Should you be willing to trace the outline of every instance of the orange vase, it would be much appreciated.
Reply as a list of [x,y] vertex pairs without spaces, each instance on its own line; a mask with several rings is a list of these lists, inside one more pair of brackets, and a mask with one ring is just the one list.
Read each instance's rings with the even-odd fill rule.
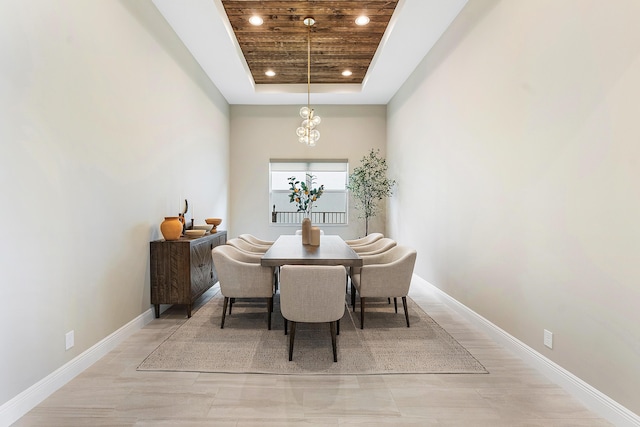
[[162,234],[165,240],[178,240],[182,233],[183,227],[182,223],[177,216],[175,217],[165,217],[165,220],[161,223],[160,228]]

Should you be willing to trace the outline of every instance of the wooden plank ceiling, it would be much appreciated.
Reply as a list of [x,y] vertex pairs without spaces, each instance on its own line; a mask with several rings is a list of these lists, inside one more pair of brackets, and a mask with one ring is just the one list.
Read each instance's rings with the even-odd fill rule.
[[[311,29],[311,83],[352,84],[361,84],[397,4],[398,0],[384,1],[335,1],[331,0],[283,1],[222,0],[225,11],[256,84],[307,84],[307,40],[308,30],[303,21],[306,16],[312,16],[316,22]],[[355,18],[363,14],[370,18],[369,24],[362,26],[355,25]],[[249,24],[249,18],[254,15],[260,16],[264,22],[260,27]],[[264,74],[268,70],[272,70],[277,74],[271,78]],[[343,70],[350,70],[353,75],[346,77],[342,75]]]

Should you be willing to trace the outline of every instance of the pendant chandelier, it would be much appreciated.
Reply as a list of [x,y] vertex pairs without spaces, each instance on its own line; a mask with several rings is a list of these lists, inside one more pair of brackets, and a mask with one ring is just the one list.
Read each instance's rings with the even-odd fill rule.
[[316,145],[316,143],[319,139],[320,135],[319,131],[315,127],[320,124],[321,120],[320,116],[314,115],[314,111],[310,106],[310,61],[311,51],[310,47],[311,41],[311,28],[315,23],[314,17],[306,17],[303,21],[308,28],[307,47],[307,90],[308,94],[307,101],[307,106],[302,107],[300,110],[300,115],[303,119],[300,127],[297,128],[296,133],[298,137],[298,141],[312,147]]

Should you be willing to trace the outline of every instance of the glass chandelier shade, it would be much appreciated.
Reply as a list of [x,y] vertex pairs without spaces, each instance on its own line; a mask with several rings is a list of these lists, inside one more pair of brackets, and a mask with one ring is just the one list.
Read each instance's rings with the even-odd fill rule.
[[308,89],[307,106],[303,106],[300,110],[300,115],[302,119],[301,126],[297,128],[296,133],[298,137],[298,141],[312,147],[315,146],[320,137],[320,132],[316,128],[321,122],[320,116],[315,115],[313,110],[310,106],[310,53],[311,27],[315,22],[314,18],[308,17],[303,20],[308,29],[308,43],[307,50],[308,56],[307,79]]

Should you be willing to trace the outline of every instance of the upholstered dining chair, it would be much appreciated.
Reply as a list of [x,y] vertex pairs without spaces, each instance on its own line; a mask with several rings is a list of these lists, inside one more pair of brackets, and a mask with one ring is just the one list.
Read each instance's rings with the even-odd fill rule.
[[220,285],[220,290],[224,298],[221,322],[221,330],[224,326],[227,307],[229,304],[229,316],[231,312],[231,306],[228,301],[238,298],[264,298],[267,302],[267,324],[269,331],[271,327],[271,314],[273,310],[274,278],[273,268],[261,266],[259,262],[255,263],[255,257],[244,253],[229,245],[220,245],[212,249],[213,262],[217,273]]
[[233,255],[234,259],[238,260],[242,262],[256,264],[261,264],[261,260],[262,254],[260,253],[253,253],[238,249],[239,248],[230,245],[234,250]]
[[248,242],[257,247],[265,247],[265,249],[268,249],[272,244],[273,246],[274,241],[268,241],[260,239],[253,235],[249,234],[241,234],[237,237]]
[[[261,261],[262,253],[257,253],[249,252],[241,250],[236,247],[233,247],[238,250],[234,254],[235,259],[243,262],[256,264],[260,265]],[[232,311],[233,304],[235,303],[235,298],[231,297],[228,303],[228,314],[230,315]],[[273,280],[276,280],[275,285],[277,291],[277,277]]]
[[381,233],[372,233],[362,238],[350,240],[345,240],[345,244],[346,242],[348,246],[354,247],[371,244],[372,243],[384,237],[385,236]]
[[242,251],[254,254],[263,255],[268,249],[268,247],[262,246],[257,246],[243,239],[238,238],[228,239],[227,244],[236,248]]
[[374,242],[366,245],[356,246],[350,247],[361,257],[365,256],[374,255],[387,251],[398,244],[391,238],[384,237]]
[[[253,243],[249,241],[251,235],[247,234],[242,234],[238,238],[230,239],[226,243],[236,248],[245,253],[255,255],[261,256],[265,254],[271,245],[268,245]],[[279,279],[279,267],[274,269],[275,280],[275,284],[276,290],[278,289]]]
[[345,313],[345,292],[344,288],[345,270],[342,266],[296,265],[283,265],[280,272],[280,299],[281,311],[285,321],[285,334],[287,322],[291,322],[291,329],[289,333],[289,361],[292,360],[294,344],[296,323],[300,322],[307,323],[320,323],[329,322],[331,335],[334,362],[337,362],[337,340],[336,336],[339,332],[339,321]]
[[[398,244],[392,239],[383,237],[371,243],[366,245],[350,246],[363,260],[368,257],[380,254],[385,252],[396,246]],[[361,267],[352,267],[347,270],[350,277],[354,273],[358,273]]]
[[364,264],[358,271],[351,274],[351,304],[355,312],[356,289],[360,296],[360,312],[361,330],[364,326],[365,302],[367,298],[372,297],[394,298],[395,310],[397,314],[397,296],[402,298],[407,327],[410,327],[406,297],[409,290],[417,254],[415,250],[406,246],[398,245],[385,252],[362,260]]
[[[379,239],[374,242],[367,245],[354,246],[350,247],[364,260],[372,256],[378,255],[387,251],[396,246],[398,244],[392,239],[383,237]],[[357,273],[360,271],[360,267],[351,267],[347,270],[350,277],[351,277],[353,273]]]

